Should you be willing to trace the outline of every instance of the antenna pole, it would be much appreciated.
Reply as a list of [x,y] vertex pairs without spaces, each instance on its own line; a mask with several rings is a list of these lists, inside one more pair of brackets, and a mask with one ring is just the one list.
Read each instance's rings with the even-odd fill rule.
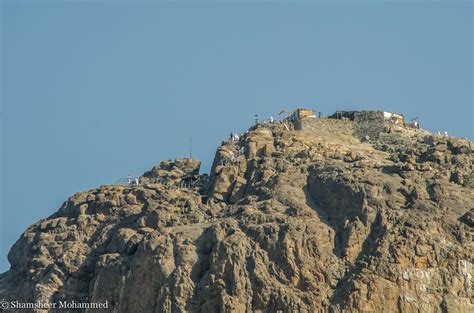
[[192,138],[190,135],[189,140],[189,158],[192,158]]

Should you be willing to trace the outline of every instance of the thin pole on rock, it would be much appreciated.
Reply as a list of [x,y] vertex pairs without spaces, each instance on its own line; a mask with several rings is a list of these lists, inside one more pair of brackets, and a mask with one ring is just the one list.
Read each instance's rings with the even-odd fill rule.
[[192,138],[190,135],[189,140],[189,158],[192,159]]

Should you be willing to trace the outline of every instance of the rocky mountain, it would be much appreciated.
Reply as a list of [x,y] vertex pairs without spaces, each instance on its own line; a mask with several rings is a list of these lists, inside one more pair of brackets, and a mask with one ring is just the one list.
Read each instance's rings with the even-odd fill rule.
[[[140,178],[139,184],[107,185],[73,195],[53,215],[30,226],[12,247],[8,257],[12,268],[0,276],[0,299],[34,302],[74,301],[78,303],[108,302],[108,312],[474,312],[473,273],[474,196],[473,145],[471,141],[433,134],[420,129],[386,121],[374,129],[370,121],[358,122],[349,118],[317,118],[310,116],[253,126],[245,133],[225,141],[218,148],[209,176],[199,174],[200,161],[189,159],[162,162]],[[66,311],[52,308],[53,313]]]

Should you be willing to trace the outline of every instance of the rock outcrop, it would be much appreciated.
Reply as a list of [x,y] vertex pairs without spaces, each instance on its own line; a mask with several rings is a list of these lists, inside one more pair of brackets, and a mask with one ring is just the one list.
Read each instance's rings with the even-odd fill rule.
[[82,303],[108,301],[111,312],[474,312],[474,295],[472,285],[473,265],[474,203],[473,146],[471,141],[435,135],[419,129],[396,127],[362,142],[353,121],[332,119],[313,119],[309,128],[296,131],[290,124],[274,123],[256,125],[237,139],[225,141],[217,150],[209,180],[205,178],[202,184],[178,184],[187,177],[200,182],[199,161],[188,159],[164,162],[143,175],[138,186],[108,185],[72,196],[53,215],[30,226],[12,248],[8,257],[12,268],[0,276],[0,299],[40,302],[76,301]]

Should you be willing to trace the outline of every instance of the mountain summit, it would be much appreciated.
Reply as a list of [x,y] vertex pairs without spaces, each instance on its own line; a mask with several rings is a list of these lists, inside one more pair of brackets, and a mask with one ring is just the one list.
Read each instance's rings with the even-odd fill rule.
[[[191,158],[163,161],[135,181],[102,187],[73,195],[53,215],[30,226],[13,246],[8,257],[12,268],[0,276],[0,299],[32,303],[106,303],[108,312],[474,312],[474,296],[472,284],[473,266],[474,203],[473,142],[427,132],[416,122],[407,124],[401,114],[378,111],[337,112],[328,118],[320,118],[313,110],[297,109],[280,121],[261,121],[242,134],[233,134],[219,146],[209,175],[199,173],[200,162]],[[53,307],[52,312],[66,312]],[[79,311],[93,311],[81,307]]]

